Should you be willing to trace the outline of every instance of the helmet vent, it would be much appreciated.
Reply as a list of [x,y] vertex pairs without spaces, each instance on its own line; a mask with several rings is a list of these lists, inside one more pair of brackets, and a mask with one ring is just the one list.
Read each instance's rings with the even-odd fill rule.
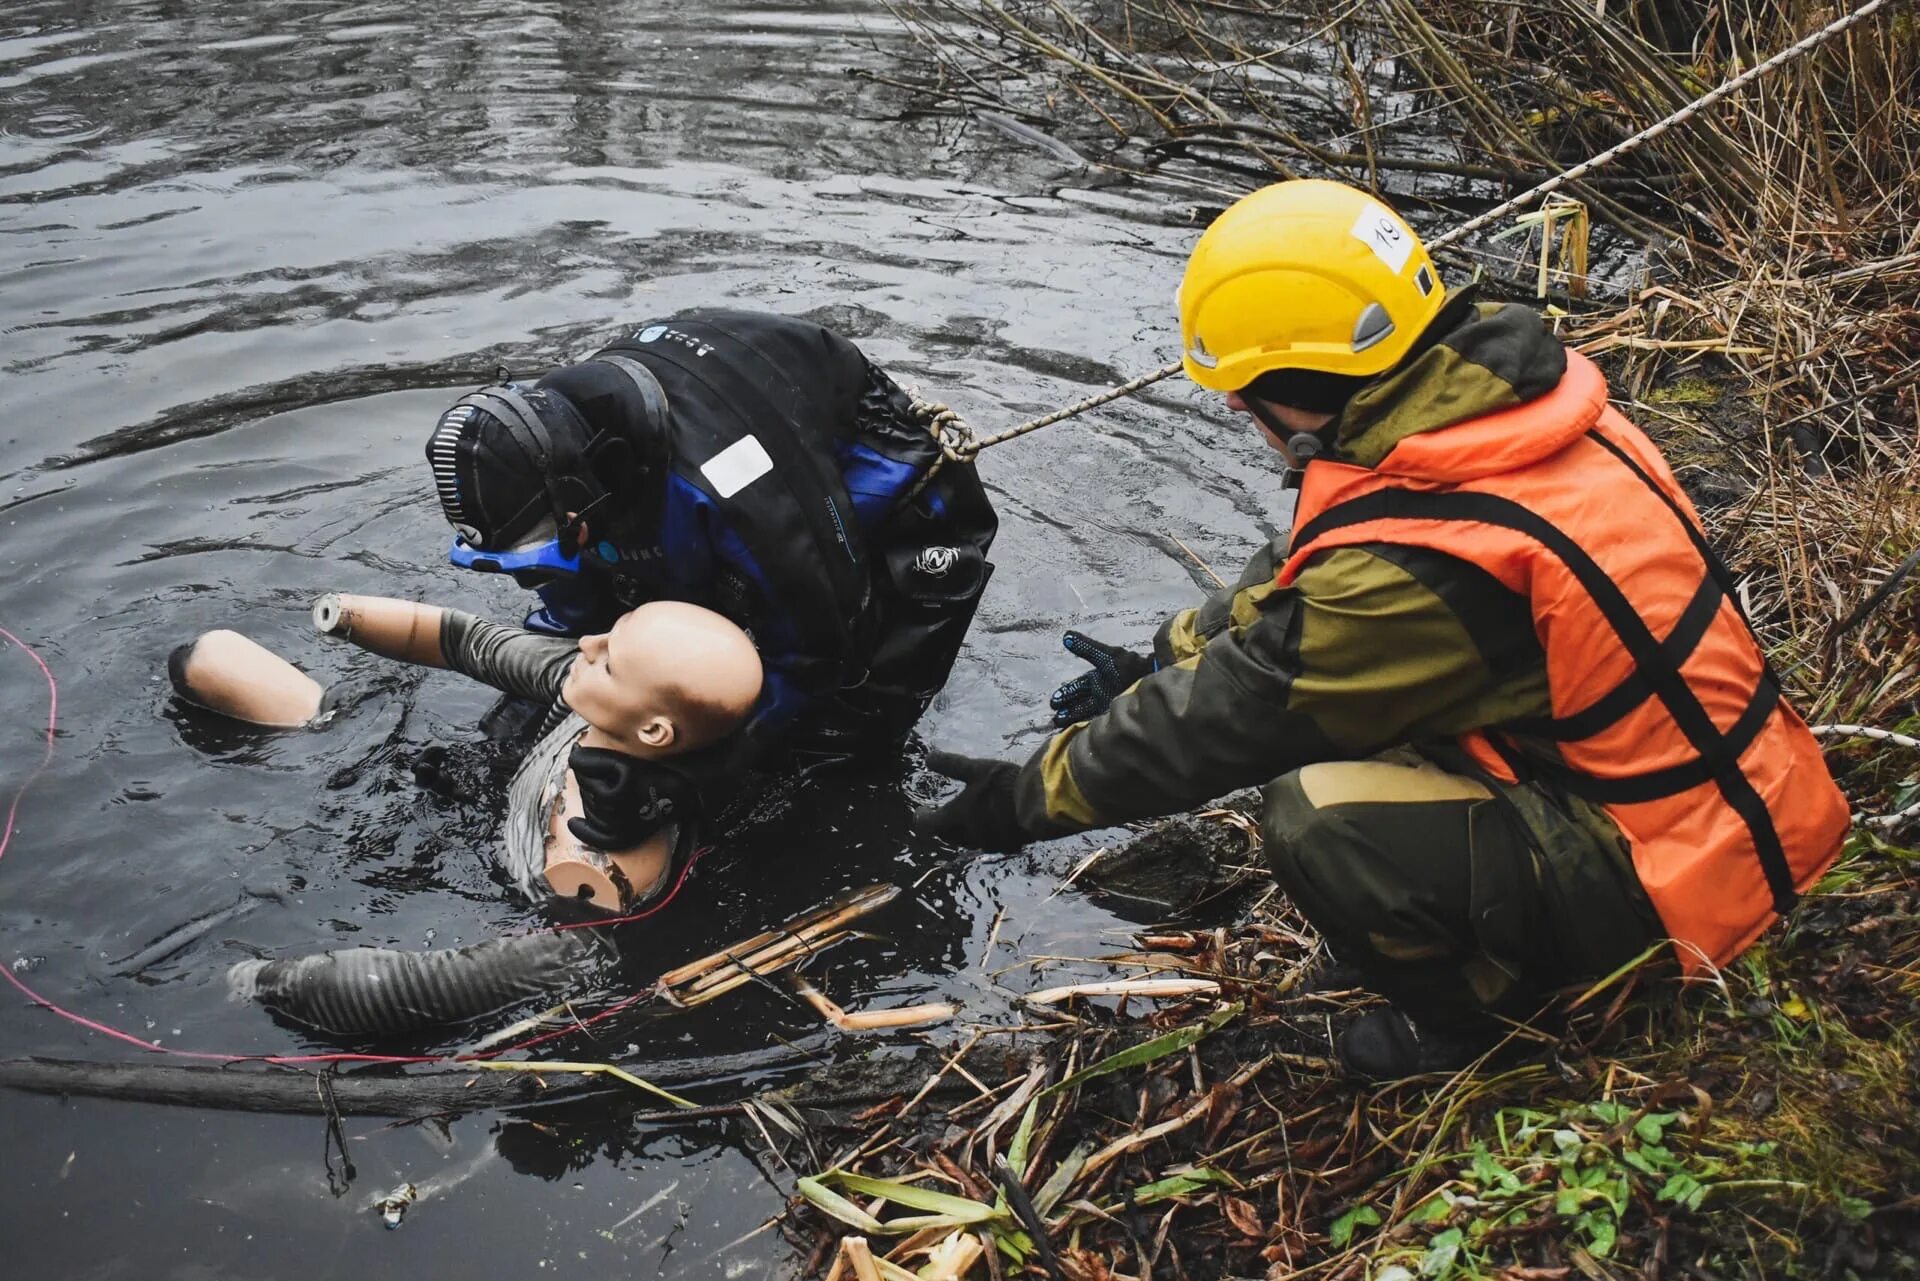
[[1368,304],[1356,321],[1352,339],[1352,351],[1356,353],[1365,350],[1387,338],[1394,330],[1395,326],[1386,310],[1378,302]]
[[1417,272],[1415,278],[1415,283],[1423,297],[1431,295],[1435,286],[1435,281],[1431,268],[1426,265],[1422,265]]
[[1188,354],[1195,364],[1208,369],[1216,368],[1218,364],[1218,358],[1206,348],[1204,342],[1199,335],[1195,335]]

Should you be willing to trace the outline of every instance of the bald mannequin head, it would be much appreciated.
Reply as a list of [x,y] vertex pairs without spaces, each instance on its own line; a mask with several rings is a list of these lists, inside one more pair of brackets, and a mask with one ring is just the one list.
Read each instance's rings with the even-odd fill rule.
[[591,744],[641,756],[658,756],[694,750],[724,737],[744,720],[761,692],[763,676],[759,655],[743,630],[716,612],[681,602],[648,602],[622,616],[607,633],[581,638],[579,655],[567,673],[560,697],[590,724]]

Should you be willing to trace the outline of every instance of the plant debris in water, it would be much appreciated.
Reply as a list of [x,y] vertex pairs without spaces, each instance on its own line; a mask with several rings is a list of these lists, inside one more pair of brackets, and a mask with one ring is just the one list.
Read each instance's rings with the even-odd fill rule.
[[[1158,1009],[1082,1004],[1076,1026],[1018,1035],[1028,1055],[994,1077],[970,1072],[959,1052],[928,1075],[978,1077],[971,1099],[932,1108],[912,1085],[863,1116],[845,1153],[797,1183],[815,1235],[813,1268],[848,1275],[842,1238],[859,1235],[881,1275],[976,1275],[1056,1274],[1077,1281],[1112,1278],[1256,1276],[1397,1277],[1901,1276],[1920,1270],[1920,1056],[1909,1012],[1920,989],[1920,860],[1863,835],[1791,923],[1711,981],[1686,984],[1660,968],[1633,969],[1568,1000],[1572,1012],[1515,1033],[1505,1066],[1376,1087],[1343,1079],[1330,1056],[1333,1034],[1373,999],[1363,992],[1301,989],[1312,955],[1310,929],[1271,894],[1235,927],[1207,932],[1168,930],[1136,939],[1159,972],[1213,979],[1222,996]],[[1015,1185],[1038,1221],[1019,1213]]]

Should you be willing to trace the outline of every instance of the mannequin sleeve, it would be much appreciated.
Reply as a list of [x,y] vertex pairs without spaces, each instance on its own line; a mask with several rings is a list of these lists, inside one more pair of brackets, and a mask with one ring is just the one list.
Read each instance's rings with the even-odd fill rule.
[[543,635],[482,620],[470,614],[448,608],[442,617],[441,649],[449,668],[506,693],[539,700],[554,700],[579,649],[576,640]]

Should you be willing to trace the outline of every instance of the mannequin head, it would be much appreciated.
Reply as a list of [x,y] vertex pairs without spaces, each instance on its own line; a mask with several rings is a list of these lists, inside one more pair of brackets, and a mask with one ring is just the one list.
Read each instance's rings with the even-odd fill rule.
[[758,653],[744,631],[718,613],[683,602],[649,602],[622,616],[607,633],[582,637],[579,653],[562,684],[561,698],[590,724],[591,744],[640,756],[661,756],[694,750],[716,741],[742,723],[761,692],[763,674]]

